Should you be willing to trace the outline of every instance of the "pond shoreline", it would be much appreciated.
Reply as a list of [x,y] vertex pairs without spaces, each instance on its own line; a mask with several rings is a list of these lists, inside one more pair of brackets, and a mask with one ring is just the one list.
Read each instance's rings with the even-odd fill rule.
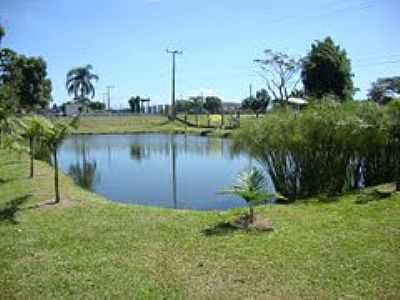
[[[97,193],[113,201],[134,204],[141,204],[178,209],[209,210],[225,210],[235,207],[240,207],[244,205],[242,201],[230,195],[221,196],[218,192],[233,182],[239,172],[247,168],[252,159],[246,152],[232,152],[232,140],[215,136],[205,136],[187,133],[173,132],[166,133],[148,132],[142,133],[136,132],[121,134],[78,134],[66,139],[59,149],[60,167],[63,171],[74,179],[77,184],[84,188]],[[198,176],[200,170],[208,175],[199,180]],[[118,177],[111,174],[120,174]]]
[[0,225],[0,264],[5,267],[0,269],[0,294],[6,298],[14,298],[17,290],[19,298],[68,298],[90,294],[93,298],[111,295],[126,298],[206,298],[212,293],[215,297],[246,298],[272,297],[297,298],[312,295],[318,298],[339,298],[349,295],[359,298],[395,298],[400,292],[398,277],[400,265],[398,261],[399,228],[400,195],[362,205],[354,203],[358,194],[343,195],[335,203],[299,203],[288,206],[260,207],[255,213],[272,219],[277,229],[272,233],[262,233],[233,230],[225,225],[239,214],[242,209],[219,212],[177,210],[115,203],[80,188],[68,176],[60,175],[62,200],[69,200],[73,205],[61,205],[43,209],[33,207],[53,198],[53,168],[43,161],[35,161],[37,170],[33,179],[28,178],[29,156],[0,150],[0,204],[2,209],[17,199],[28,199],[18,205],[13,214],[4,215]]
[[82,131],[78,131],[72,132],[72,135],[119,135],[142,134],[183,134],[197,136],[201,136],[221,138],[230,138],[232,135],[232,131],[225,130],[224,132],[217,132],[220,130],[203,130],[197,129],[199,130],[143,130],[121,131]]

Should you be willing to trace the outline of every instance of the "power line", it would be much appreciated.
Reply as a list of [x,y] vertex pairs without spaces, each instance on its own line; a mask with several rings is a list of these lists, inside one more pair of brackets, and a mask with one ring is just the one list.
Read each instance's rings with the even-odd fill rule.
[[345,7],[339,7],[330,11],[327,11],[325,6],[324,8],[324,12],[320,14],[308,15],[309,16],[300,17],[297,15],[287,16],[280,19],[278,19],[263,25],[268,25],[266,26],[284,23],[296,22],[300,21],[309,20],[313,18],[319,18],[328,16],[333,15],[339,13],[350,11],[358,11],[366,9],[372,7],[377,4],[380,0],[370,0],[368,1],[364,1],[360,2],[355,5],[354,4],[343,6]]
[[[375,6],[380,3],[379,0],[372,0],[368,1],[364,1],[360,2],[355,5],[353,4],[343,7],[329,11],[326,11],[320,14],[311,15],[302,17],[297,17],[296,15],[291,17],[285,17],[280,20],[277,20],[268,24],[263,25],[271,25],[283,23],[294,23],[294,24],[302,22],[300,25],[297,25],[295,30],[292,30],[292,33],[297,33],[306,31],[308,29],[305,27],[312,25],[316,26],[316,22],[311,22],[307,24],[305,21],[308,21],[313,19],[317,19],[324,18],[323,21],[327,21],[326,17],[340,13],[352,12],[359,12],[370,8]],[[278,46],[283,47],[281,46],[289,47],[283,43],[279,43],[274,45],[275,47]]]
[[390,64],[396,64],[400,63],[400,59],[396,59],[398,60],[391,60],[376,62],[367,63],[359,65],[354,65],[354,67],[359,68],[373,67],[376,66]]

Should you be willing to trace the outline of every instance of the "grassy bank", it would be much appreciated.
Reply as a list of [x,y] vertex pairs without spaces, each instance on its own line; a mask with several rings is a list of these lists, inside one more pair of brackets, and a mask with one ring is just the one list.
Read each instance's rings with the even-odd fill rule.
[[[85,117],[85,116],[80,119],[79,129],[75,132],[82,134],[117,134],[140,133],[144,133],[148,132],[155,133],[183,133],[198,134],[212,136],[225,136],[230,134],[231,130],[217,129],[209,129],[186,126],[182,123],[178,121],[170,122],[166,117],[160,116],[128,116],[92,117]],[[61,118],[64,120],[70,120],[67,118]]]
[[217,298],[270,297],[283,298],[306,297],[331,298],[398,298],[400,294],[400,195],[378,201],[371,201],[363,205],[355,204],[356,195],[343,196],[338,202],[298,204],[289,206],[264,207],[257,210],[262,214],[272,217],[276,230],[271,233],[235,231],[220,225],[241,211],[232,211],[225,213],[179,211],[114,204],[75,186],[69,177],[62,176],[62,204],[57,206],[34,206],[52,199],[52,170],[46,163],[38,162],[34,180],[28,178],[28,159],[0,150],[0,298],[75,298],[79,297],[104,298],[116,297],[123,298]]

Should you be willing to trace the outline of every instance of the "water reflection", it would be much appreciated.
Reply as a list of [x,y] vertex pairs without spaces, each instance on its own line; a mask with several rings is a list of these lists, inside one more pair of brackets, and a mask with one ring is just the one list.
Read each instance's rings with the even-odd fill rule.
[[141,160],[146,159],[150,158],[150,153],[143,145],[137,144],[131,144],[130,147],[130,155],[132,159],[138,161],[143,161]]
[[92,190],[96,175],[96,161],[90,162],[85,161],[82,165],[79,163],[74,164],[70,166],[68,174],[72,177],[77,184],[84,188],[88,190]]
[[76,162],[71,164],[69,167],[68,173],[78,185],[85,189],[92,191],[95,181],[99,179],[96,173],[97,164],[94,159],[88,160],[89,150],[88,146],[84,143],[80,144],[76,144],[75,140],[75,144],[80,151],[80,155],[77,155]]
[[244,205],[241,200],[232,196],[221,196],[216,193],[234,181],[237,173],[247,168],[252,159],[247,154],[239,151],[233,152],[230,140],[186,135],[152,134],[140,134],[138,135],[106,135],[72,136],[65,141],[60,149],[61,168],[72,176],[77,183],[83,187],[102,195],[111,200],[121,202],[176,208],[198,209],[202,210],[225,209]]
[[172,165],[172,190],[173,194],[172,197],[175,210],[177,207],[177,198],[176,179],[176,144],[175,135],[171,135],[171,147],[172,157],[171,161]]

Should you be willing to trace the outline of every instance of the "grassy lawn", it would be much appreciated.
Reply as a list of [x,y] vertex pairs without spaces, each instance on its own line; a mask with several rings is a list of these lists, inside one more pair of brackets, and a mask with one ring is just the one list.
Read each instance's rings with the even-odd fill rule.
[[[87,117],[83,116],[80,120],[78,133],[89,134],[100,133],[104,134],[119,133],[123,134],[128,133],[163,132],[172,132],[181,133],[185,132],[193,134],[198,134],[216,136],[223,136],[229,134],[230,130],[195,128],[197,127],[189,127],[178,121],[173,122],[169,122],[167,118],[163,116],[125,116],[95,117]],[[59,118],[62,120],[69,120],[69,118]],[[204,123],[206,122],[204,117]]]
[[268,297],[289,299],[303,297],[310,298],[400,298],[400,195],[362,205],[355,203],[356,195],[346,195],[336,202],[300,204],[259,208],[258,212],[273,219],[275,230],[271,233],[237,231],[218,225],[234,217],[241,210],[235,210],[225,213],[181,211],[116,204],[109,202],[74,185],[70,178],[62,176],[62,203],[57,206],[34,206],[53,198],[52,169],[45,163],[37,161],[35,179],[28,179],[28,158],[0,150],[0,298],[101,298],[216,298],[221,299],[264,298]]

